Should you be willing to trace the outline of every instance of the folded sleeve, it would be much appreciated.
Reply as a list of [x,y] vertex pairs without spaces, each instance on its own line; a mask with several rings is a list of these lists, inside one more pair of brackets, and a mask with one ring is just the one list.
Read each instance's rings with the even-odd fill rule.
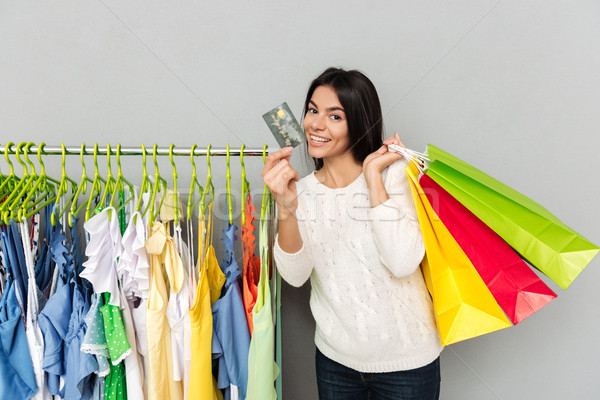
[[389,166],[384,177],[384,184],[390,198],[384,202],[370,209],[369,215],[376,246],[380,256],[381,263],[396,277],[401,278],[411,275],[419,266],[425,254],[425,248],[407,176],[404,169],[407,165],[406,160],[400,159]]
[[276,235],[274,246],[274,257],[277,268],[284,280],[294,287],[300,287],[307,281],[311,274],[313,269],[313,265],[308,247],[306,228],[304,222],[298,217],[298,223],[299,229],[303,243],[301,249],[294,253],[289,253],[282,250],[279,244],[279,234]]

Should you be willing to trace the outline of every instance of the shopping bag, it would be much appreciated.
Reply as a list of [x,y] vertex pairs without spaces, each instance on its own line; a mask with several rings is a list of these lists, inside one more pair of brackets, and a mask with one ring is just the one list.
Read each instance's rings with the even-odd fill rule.
[[505,241],[428,176],[424,174],[418,181],[437,215],[472,263],[475,268],[498,303],[513,324],[517,324],[537,311],[558,296],[541,280]]
[[441,344],[446,345],[478,336],[511,326],[509,321],[468,258],[435,213],[418,182],[416,166],[412,162],[406,169],[413,197],[417,211],[426,251],[426,255],[422,263],[422,269],[426,283],[433,300],[434,312]]
[[466,163],[430,144],[427,154],[430,161],[426,173],[428,175],[500,236],[526,260],[554,281],[565,290],[600,250],[598,247],[564,224],[556,217],[537,203]]

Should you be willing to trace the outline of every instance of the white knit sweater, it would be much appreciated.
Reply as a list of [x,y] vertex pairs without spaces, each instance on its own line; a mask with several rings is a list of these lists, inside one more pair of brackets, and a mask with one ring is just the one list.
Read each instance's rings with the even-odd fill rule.
[[360,372],[387,372],[417,368],[428,364],[437,358],[441,350],[430,298],[419,265],[424,255],[424,246],[405,170],[407,162],[401,158],[384,170],[382,176],[390,199],[375,207],[370,207],[368,187],[362,173],[354,182],[343,188],[331,189],[319,182],[313,173],[297,181],[298,199],[297,217],[304,246],[296,253],[285,253],[275,239],[274,258],[282,277],[291,285],[299,287],[310,277],[311,287],[310,307],[316,322],[315,342],[320,351],[331,359]]

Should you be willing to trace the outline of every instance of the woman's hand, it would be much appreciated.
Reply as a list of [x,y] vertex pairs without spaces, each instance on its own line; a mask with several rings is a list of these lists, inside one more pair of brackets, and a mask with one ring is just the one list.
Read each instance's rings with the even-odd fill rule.
[[381,177],[381,172],[388,166],[398,159],[402,158],[401,154],[392,151],[388,151],[388,145],[395,144],[404,147],[397,132],[396,131],[395,135],[384,140],[383,145],[376,151],[368,155],[363,162],[363,172],[367,185],[374,178]]
[[285,147],[269,155],[266,160],[262,173],[263,180],[271,192],[278,207],[279,218],[289,215],[294,215],[298,205],[297,196],[297,192],[295,182],[299,180],[299,174],[290,164],[290,160],[292,147]]

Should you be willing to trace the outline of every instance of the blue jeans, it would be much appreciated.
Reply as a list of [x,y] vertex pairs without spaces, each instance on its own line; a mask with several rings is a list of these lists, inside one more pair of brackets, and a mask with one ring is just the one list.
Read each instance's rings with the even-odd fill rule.
[[328,358],[316,348],[316,370],[319,400],[376,400],[380,399],[401,400],[439,400],[440,382],[440,366],[439,357],[429,365],[411,370],[386,373],[361,373],[336,362]]

